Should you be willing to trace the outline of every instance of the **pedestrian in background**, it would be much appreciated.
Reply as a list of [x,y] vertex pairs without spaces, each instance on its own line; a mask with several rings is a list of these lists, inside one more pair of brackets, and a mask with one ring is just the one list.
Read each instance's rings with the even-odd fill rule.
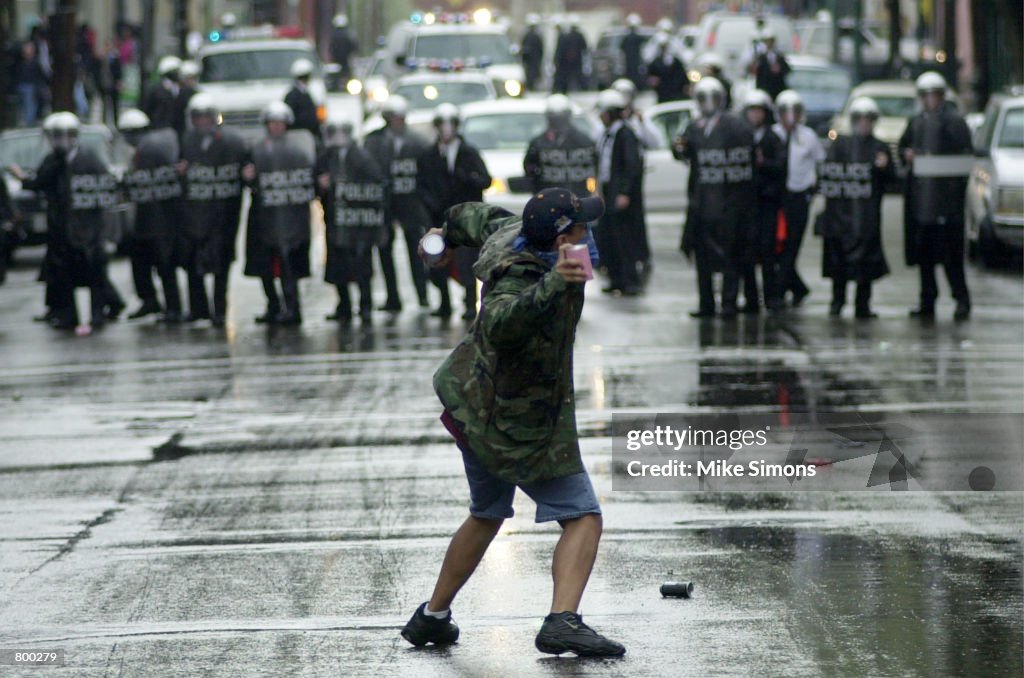
[[158,63],[159,84],[149,91],[141,109],[150,120],[150,128],[155,130],[168,127],[177,131],[184,129],[183,108],[180,101],[179,71],[182,63],[178,57],[171,55],[162,57]]
[[569,92],[583,89],[585,85],[584,65],[589,57],[587,42],[580,30],[578,15],[570,15],[568,19],[569,29],[559,35],[554,55],[555,67],[553,92],[565,94]]
[[670,48],[670,37],[664,33],[657,33],[654,37],[658,50],[655,56],[646,66],[648,82],[651,88],[656,92],[658,103],[679,100],[686,98],[686,92],[689,83],[686,68],[682,61]]
[[352,77],[353,73],[351,61],[358,51],[358,41],[349,29],[349,20],[347,14],[339,13],[332,20],[333,30],[331,36],[329,47],[332,60],[342,68],[340,74],[342,82],[346,82]]
[[762,49],[756,50],[751,69],[755,79],[755,87],[765,91],[774,99],[787,88],[786,79],[791,69],[785,56],[776,46],[776,36],[773,28],[767,27],[762,30],[761,37]]
[[433,384],[444,408],[441,419],[461,451],[470,490],[470,514],[452,538],[430,599],[419,606],[400,634],[414,646],[453,644],[459,637],[459,629],[452,619],[451,605],[480,562],[505,519],[513,517],[513,498],[518,487],[537,503],[536,523],[557,521],[563,530],[550,565],[554,584],[551,605],[533,644],[541,652],[553,654],[572,652],[579,656],[622,656],[624,646],[601,635],[585,624],[578,608],[595,561],[602,530],[601,508],[581,459],[575,420],[572,345],[584,301],[585,272],[581,263],[567,256],[568,248],[587,239],[587,224],[601,216],[600,198],[580,198],[564,189],[552,188],[531,197],[520,218],[503,209],[482,204],[462,204],[448,211],[442,228],[431,231],[444,237],[449,260],[460,247],[482,248],[476,272],[485,285],[482,316],[435,374]]
[[972,145],[969,128],[953,103],[946,100],[946,82],[939,73],[929,72],[917,78],[916,87],[922,104],[920,112],[911,118],[899,143],[899,151],[910,170],[905,182],[904,204],[905,258],[908,265],[920,267],[920,304],[910,316],[928,320],[934,317],[938,288],[935,276],[935,266],[942,265],[956,303],[954,319],[965,320],[969,317],[971,305],[964,267],[964,220],[967,180],[971,161]]
[[[440,226],[444,221],[446,211],[453,206],[465,202],[482,202],[484,190],[491,184],[492,179],[478,150],[467,142],[458,132],[461,121],[459,111],[454,105],[446,103],[437,107],[433,120],[437,135],[435,143],[421,154],[418,160],[418,177],[417,186],[421,200],[426,207],[433,227]],[[473,320],[476,316],[477,290],[472,270],[478,253],[473,247],[464,247],[455,258],[455,269],[465,293],[463,320]],[[441,304],[433,315],[443,318],[449,318],[452,312],[448,286],[448,275],[446,270],[434,269],[431,273],[431,280],[441,291]]]
[[108,41],[100,63],[98,84],[102,99],[103,120],[116,124],[119,116],[120,99],[123,82],[123,71],[122,62],[116,44],[112,41]]
[[642,290],[638,268],[642,257],[642,243],[637,225],[642,223],[643,161],[640,142],[623,117],[628,102],[620,92],[609,88],[599,94],[597,104],[599,114],[605,130],[598,147],[597,184],[606,207],[597,228],[599,234],[599,251],[608,271],[609,284],[601,291],[635,297]]
[[833,293],[829,314],[839,317],[845,304],[847,282],[856,281],[855,318],[870,319],[878,316],[869,308],[873,281],[889,274],[889,268],[884,255],[881,231],[882,203],[886,184],[894,177],[893,161],[888,146],[874,136],[874,128],[880,114],[874,99],[860,97],[851,102],[849,109],[851,134],[839,136],[830,148],[821,170],[820,190],[826,202],[822,217],[823,253],[823,275],[833,280]]
[[817,167],[825,158],[825,151],[817,134],[803,123],[804,109],[802,98],[793,90],[785,90],[775,99],[779,120],[773,127],[773,131],[783,140],[787,159],[786,190],[783,201],[784,233],[782,250],[779,256],[779,275],[782,294],[792,293],[792,306],[799,306],[810,291],[797,271],[797,260],[808,220],[810,205],[817,185]]
[[645,84],[645,63],[642,55],[645,39],[638,31],[641,24],[641,18],[637,13],[632,13],[627,16],[627,33],[622,37],[620,48],[622,53],[624,70],[623,76],[632,82],[638,90],[643,88]]
[[537,91],[542,77],[542,67],[544,55],[544,43],[538,28],[540,17],[536,14],[532,13],[527,15],[527,29],[521,40],[520,47],[520,57],[524,69],[526,81],[526,89],[530,91]]
[[39,59],[35,43],[27,41],[21,45],[19,58],[15,66],[14,77],[15,86],[21,106],[21,121],[24,126],[32,126],[37,124],[48,84],[48,80]]
[[309,90],[309,82],[314,70],[314,64],[309,59],[299,58],[292,64],[290,71],[293,81],[292,88],[285,94],[284,101],[293,112],[294,120],[290,125],[290,129],[307,130],[319,143],[320,135],[320,123],[317,106],[312,97]]

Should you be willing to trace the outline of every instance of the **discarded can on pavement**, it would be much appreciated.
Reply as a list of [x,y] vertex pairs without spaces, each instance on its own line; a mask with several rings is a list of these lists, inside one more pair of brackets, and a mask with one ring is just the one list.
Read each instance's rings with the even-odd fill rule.
[[431,266],[439,262],[444,254],[446,247],[444,239],[440,234],[432,233],[424,236],[421,242],[426,261]]
[[694,584],[691,582],[679,582],[673,581],[662,584],[660,588],[660,592],[663,597],[690,598],[694,589]]

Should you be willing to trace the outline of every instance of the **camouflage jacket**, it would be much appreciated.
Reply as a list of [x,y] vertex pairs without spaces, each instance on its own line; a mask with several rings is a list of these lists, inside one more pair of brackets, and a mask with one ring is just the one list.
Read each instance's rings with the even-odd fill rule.
[[443,228],[448,246],[482,247],[473,273],[484,283],[481,312],[465,337],[436,372],[432,383],[442,403],[463,430],[470,448],[493,475],[512,483],[529,483],[566,476],[583,471],[576,428],[573,381],[573,344],[583,302],[583,284],[569,284],[544,261],[527,250],[514,251],[512,245],[521,228],[521,219],[502,209],[480,203],[464,203],[450,208]]

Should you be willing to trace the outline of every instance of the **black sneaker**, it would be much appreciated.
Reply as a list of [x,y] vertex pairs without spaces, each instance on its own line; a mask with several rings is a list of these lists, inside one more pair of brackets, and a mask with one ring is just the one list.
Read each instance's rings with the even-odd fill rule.
[[534,642],[539,651],[556,655],[567,652],[572,652],[581,657],[612,657],[624,655],[626,651],[624,646],[599,634],[583,622],[582,616],[574,612],[562,612],[547,615]]
[[423,602],[400,633],[402,637],[416,647],[421,647],[429,643],[437,645],[450,644],[456,642],[459,636],[459,627],[453,622],[450,609],[446,618],[440,619],[429,616],[424,613],[427,603]]

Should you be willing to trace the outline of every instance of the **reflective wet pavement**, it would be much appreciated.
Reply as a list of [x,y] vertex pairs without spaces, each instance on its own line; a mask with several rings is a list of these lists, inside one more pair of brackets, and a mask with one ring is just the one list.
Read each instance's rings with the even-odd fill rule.
[[[612,491],[609,425],[612,412],[717,411],[1024,412],[1023,310],[1020,271],[969,271],[975,311],[970,323],[955,325],[947,297],[933,326],[906,319],[916,295],[916,273],[902,266],[898,200],[891,200],[886,246],[894,273],[875,288],[876,322],[827,319],[828,284],[817,275],[821,244],[809,236],[800,262],[813,291],[804,308],[780,318],[697,323],[684,314],[696,305],[692,267],[677,254],[678,218],[651,216],[656,269],[648,295],[635,299],[608,299],[591,287],[577,342],[576,383],[584,456],[604,508],[606,533],[582,611],[587,622],[627,644],[627,657],[612,662],[543,657],[531,642],[550,597],[550,556],[557,528],[536,526],[530,501],[523,498],[454,608],[463,638],[449,650],[414,650],[396,632],[429,592],[449,535],[465,515],[467,494],[459,457],[440,424],[429,379],[464,330],[461,321],[445,327],[411,307],[394,319],[378,313],[374,326],[340,329],[322,317],[334,306],[333,290],[312,279],[304,286],[306,323],[299,329],[264,329],[251,322],[263,305],[256,281],[237,278],[228,328],[161,326],[150,320],[117,323],[88,339],[58,334],[30,321],[42,298],[27,251],[0,293],[0,426],[0,648],[65,649],[65,667],[33,670],[56,675],[318,675],[985,676],[1022,675],[1022,493],[787,492],[697,493]],[[697,587],[691,600],[662,599],[657,587],[673,579],[692,579]],[[127,263],[113,265],[115,284],[130,290]],[[414,297],[402,266],[406,302]]]

